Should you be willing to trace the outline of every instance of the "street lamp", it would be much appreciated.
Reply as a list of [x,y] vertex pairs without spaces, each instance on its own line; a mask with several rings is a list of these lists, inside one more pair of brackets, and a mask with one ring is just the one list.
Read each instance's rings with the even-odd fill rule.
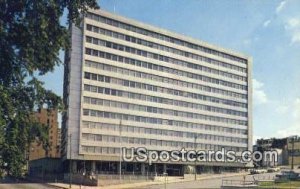
[[81,182],[80,189],[81,189],[81,187],[83,184],[84,178],[86,174],[85,160],[85,157],[83,153],[83,169],[82,173]]
[[72,147],[71,142],[72,138],[72,134],[69,134],[69,141],[70,145],[69,143],[70,153],[70,159],[69,163],[70,161],[69,170],[69,188],[72,188],[72,157],[71,159],[72,155],[72,150],[71,145]]
[[196,168],[197,164],[197,157],[196,146],[197,146],[196,142],[197,138],[197,134],[194,134],[194,148],[195,154],[194,169],[194,180],[197,180],[197,166]]
[[292,138],[292,155],[291,153],[292,157],[291,168],[293,171],[294,167],[294,138]]
[[298,136],[295,135],[288,137],[288,140],[291,141],[292,145],[291,155],[292,159],[291,164],[291,168],[293,171],[294,167],[294,142],[297,137]]
[[122,148],[121,144],[122,140],[121,142],[122,138],[122,120],[120,120],[119,129],[119,146],[120,150],[119,155],[119,180],[121,184],[122,165]]

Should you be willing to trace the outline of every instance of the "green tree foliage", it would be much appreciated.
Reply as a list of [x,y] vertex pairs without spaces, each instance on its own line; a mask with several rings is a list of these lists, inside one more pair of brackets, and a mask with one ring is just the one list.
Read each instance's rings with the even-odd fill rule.
[[67,27],[59,23],[64,11],[68,11],[68,23],[79,23],[81,13],[85,13],[88,8],[99,8],[95,0],[0,0],[0,108],[0,169],[4,169],[12,176],[18,177],[22,175],[22,171],[26,162],[26,152],[29,143],[37,139],[41,140],[46,151],[49,145],[47,143],[48,138],[46,130],[38,123],[31,119],[33,111],[37,108],[45,106],[50,109],[55,108],[62,108],[62,103],[61,98],[49,90],[45,89],[42,82],[38,80],[37,76],[45,74],[54,70],[55,66],[62,64],[58,56],[60,50],[66,50],[69,46],[69,35]]

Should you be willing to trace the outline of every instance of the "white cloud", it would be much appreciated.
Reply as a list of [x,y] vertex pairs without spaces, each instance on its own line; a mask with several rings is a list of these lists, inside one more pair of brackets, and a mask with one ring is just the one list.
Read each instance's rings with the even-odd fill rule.
[[297,31],[292,34],[291,44],[293,44],[299,42],[300,42],[300,31]]
[[279,5],[277,6],[276,11],[277,14],[282,11],[282,10],[285,6],[286,5],[286,1],[281,1]]
[[298,98],[294,100],[294,101],[289,107],[292,116],[291,121],[290,123],[286,123],[289,125],[284,125],[282,130],[277,131],[276,136],[281,137],[286,137],[298,134],[299,136],[300,130],[300,98]]
[[287,20],[286,23],[285,27],[286,31],[288,31],[291,37],[291,44],[298,43],[300,43],[300,18],[291,18]]
[[287,113],[287,112],[289,108],[289,106],[285,105],[280,105],[276,108],[276,112],[280,114],[284,114]]
[[300,26],[300,20],[296,18],[291,18],[286,22],[288,23],[288,27],[292,28],[296,28]]
[[300,131],[300,125],[296,123],[294,124],[293,124],[290,126],[286,126],[285,128],[278,131],[277,131],[275,136],[277,137],[275,138],[280,138],[287,137],[295,135],[299,135]]
[[[283,9],[286,5],[287,1],[288,0],[284,0],[280,2],[276,8],[276,14],[279,14]],[[268,27],[274,18],[274,17],[270,19],[264,21],[263,26],[264,27]]]
[[263,24],[264,27],[268,27],[268,26],[271,22],[271,20],[266,20]]
[[256,88],[261,88],[265,85],[263,83],[258,81],[259,80],[253,79],[252,83],[253,81],[253,87]]
[[294,103],[293,106],[293,114],[292,114],[294,118],[299,119],[300,122],[300,98],[297,98]]
[[267,103],[268,101],[268,99],[266,94],[263,88],[264,86],[264,84],[255,79],[253,79],[253,100],[254,104],[258,105]]
[[243,45],[246,46],[250,46],[255,43],[259,40],[259,37],[255,37],[253,38],[247,38],[242,41]]
[[249,39],[245,39],[244,41],[243,39],[243,44],[246,46],[250,45],[252,41]]
[[255,135],[253,135],[253,142],[252,143],[253,145],[257,143],[255,142],[259,139],[262,139],[263,137]]
[[[287,0],[284,0],[280,2],[276,8],[276,14],[279,14],[284,8],[286,6]],[[268,27],[274,18],[274,17],[270,19],[264,21],[263,26],[264,27]]]

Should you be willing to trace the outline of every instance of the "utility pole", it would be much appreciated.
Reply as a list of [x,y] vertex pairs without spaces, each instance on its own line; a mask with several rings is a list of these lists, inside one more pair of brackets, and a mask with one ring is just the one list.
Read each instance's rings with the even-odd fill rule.
[[119,129],[119,146],[120,150],[119,159],[119,178],[120,184],[122,179],[122,177],[121,179],[122,171],[122,145],[121,147],[122,143],[121,144],[122,140],[122,120],[120,120]]
[[84,167],[84,177],[86,174],[86,169],[85,160],[85,156],[83,154],[84,163],[83,161],[84,165],[83,163]]
[[69,188],[73,187],[72,186],[72,147],[71,143],[72,139],[72,134],[70,134],[69,137],[69,141],[70,155],[70,159],[69,163],[70,161],[69,170]]
[[294,142],[295,138],[293,137],[291,140],[292,144],[292,148],[291,155],[292,156],[291,167],[292,171],[294,168]]
[[83,171],[81,179],[81,183],[80,188],[81,189],[81,187],[83,184],[84,179],[85,175],[85,168],[86,170],[85,165],[85,157],[83,153]]
[[196,146],[197,146],[196,142],[197,138],[197,134],[194,134],[194,148],[195,154],[194,169],[194,180],[197,180],[197,157]]

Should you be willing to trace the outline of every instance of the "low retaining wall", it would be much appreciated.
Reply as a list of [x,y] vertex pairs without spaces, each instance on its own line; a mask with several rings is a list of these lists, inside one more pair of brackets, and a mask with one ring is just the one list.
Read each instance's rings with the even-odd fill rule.
[[221,189],[254,189],[258,187],[258,185],[249,185],[247,186],[242,185],[238,186],[222,186]]
[[139,182],[152,181],[154,180],[154,176],[146,175],[121,175],[121,180],[119,175],[106,175],[100,174],[102,175],[98,175],[98,186],[102,186],[116,184],[135,183]]
[[[75,174],[75,173],[71,175],[72,177],[72,183],[75,184],[79,185],[94,186],[98,186],[98,180],[96,178],[89,176],[88,175],[84,176],[81,174]],[[64,174],[64,181],[65,183],[69,183],[70,179],[69,174]]]
[[184,179],[184,177],[180,176],[182,177],[176,176],[155,176],[154,179],[154,181],[161,181],[163,182],[168,181],[166,182],[170,181]]

